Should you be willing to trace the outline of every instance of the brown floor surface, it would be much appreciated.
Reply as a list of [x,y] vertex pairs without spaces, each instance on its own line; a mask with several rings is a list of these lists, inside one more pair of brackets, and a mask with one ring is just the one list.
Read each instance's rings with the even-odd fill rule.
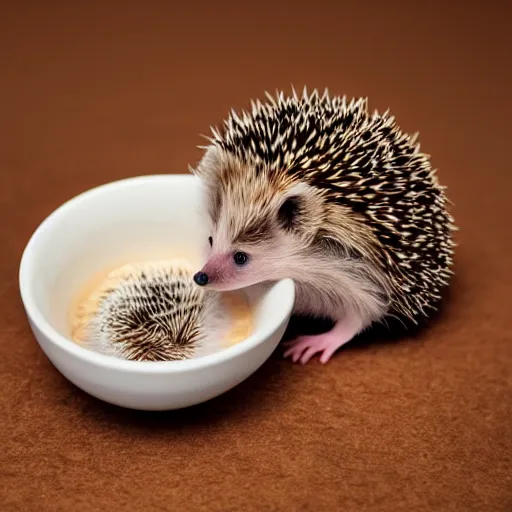
[[[126,2],[2,2],[0,9],[0,409],[0,511],[230,510],[317,511],[512,511],[512,300],[511,171],[512,43],[510,6],[505,2],[396,2],[317,2],[309,4],[259,2],[249,9],[236,2],[185,2],[178,7]],[[93,399],[69,384],[50,364],[31,336],[19,298],[17,276],[20,255],[33,229],[60,203],[88,188],[115,179],[147,173],[183,172],[198,159],[200,137],[232,107],[243,107],[266,89],[287,88],[293,83],[350,95],[368,95],[373,107],[393,109],[404,129],[421,132],[422,148],[430,154],[455,204],[454,213],[460,226],[456,276],[446,309],[426,333],[399,343],[356,344],[339,353],[326,368],[315,362],[303,367],[284,361],[276,354],[257,374],[228,394],[206,404],[182,412],[150,414],[122,410]]]

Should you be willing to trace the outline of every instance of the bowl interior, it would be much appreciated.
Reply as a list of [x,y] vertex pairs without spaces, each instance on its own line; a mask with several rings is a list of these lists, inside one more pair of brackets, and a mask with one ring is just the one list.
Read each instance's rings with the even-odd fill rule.
[[[158,175],[130,179],[108,184],[86,192],[66,203],[46,219],[29,242],[23,258],[21,273],[21,286],[25,304],[33,320],[37,311],[41,320],[65,338],[70,338],[68,315],[71,304],[79,292],[95,277],[117,267],[131,262],[175,258],[187,258],[195,267],[200,268],[206,255],[209,230],[208,218],[203,208],[203,191],[199,180],[191,175]],[[289,313],[293,299],[293,289],[278,283],[272,286],[258,286],[245,290],[254,318],[254,330],[251,338],[260,336],[273,325],[277,327]]]

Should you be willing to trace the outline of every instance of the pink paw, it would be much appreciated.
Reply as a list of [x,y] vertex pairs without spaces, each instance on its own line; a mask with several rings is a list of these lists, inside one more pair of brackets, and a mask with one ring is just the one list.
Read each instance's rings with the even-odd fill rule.
[[300,364],[306,364],[316,353],[322,353],[319,359],[322,364],[327,363],[330,358],[339,347],[345,342],[334,336],[330,332],[318,335],[301,336],[284,344],[288,347],[284,354],[285,358],[290,356],[294,363],[300,360]]

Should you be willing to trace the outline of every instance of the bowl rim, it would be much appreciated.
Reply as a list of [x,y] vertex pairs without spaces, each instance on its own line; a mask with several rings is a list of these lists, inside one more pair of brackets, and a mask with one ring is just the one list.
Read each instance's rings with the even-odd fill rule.
[[252,334],[244,340],[232,346],[223,349],[218,352],[197,358],[177,361],[131,361],[93,351],[82,346],[58,332],[48,321],[37,305],[33,296],[30,276],[36,257],[38,246],[47,229],[58,229],[59,220],[68,214],[71,210],[95,196],[117,189],[135,186],[143,182],[154,181],[172,181],[177,179],[198,180],[193,174],[148,174],[116,180],[87,189],[64,202],[54,210],[36,227],[24,248],[20,262],[18,279],[21,298],[27,317],[48,341],[73,357],[103,368],[134,373],[151,374],[179,373],[211,367],[235,358],[262,343],[275,333],[291,315],[295,299],[295,285],[293,280],[287,278],[270,284],[272,286],[284,286],[285,301],[283,313],[277,323],[266,325],[261,331]]

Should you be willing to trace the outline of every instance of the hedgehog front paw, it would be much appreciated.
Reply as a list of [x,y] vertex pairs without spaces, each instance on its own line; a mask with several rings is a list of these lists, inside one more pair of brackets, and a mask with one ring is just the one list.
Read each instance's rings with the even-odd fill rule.
[[327,363],[335,352],[354,337],[358,333],[362,326],[360,319],[356,317],[348,317],[341,321],[338,321],[330,331],[321,334],[301,336],[284,344],[288,348],[284,353],[284,357],[290,357],[294,363],[300,361],[301,364],[306,364],[316,353],[321,353],[319,360],[323,364]]
[[290,357],[294,363],[300,361],[301,364],[306,364],[316,353],[321,353],[319,360],[323,364],[327,363],[336,350],[348,341],[341,339],[332,331],[326,333],[315,335],[301,336],[286,344],[288,348],[284,353],[285,358]]

